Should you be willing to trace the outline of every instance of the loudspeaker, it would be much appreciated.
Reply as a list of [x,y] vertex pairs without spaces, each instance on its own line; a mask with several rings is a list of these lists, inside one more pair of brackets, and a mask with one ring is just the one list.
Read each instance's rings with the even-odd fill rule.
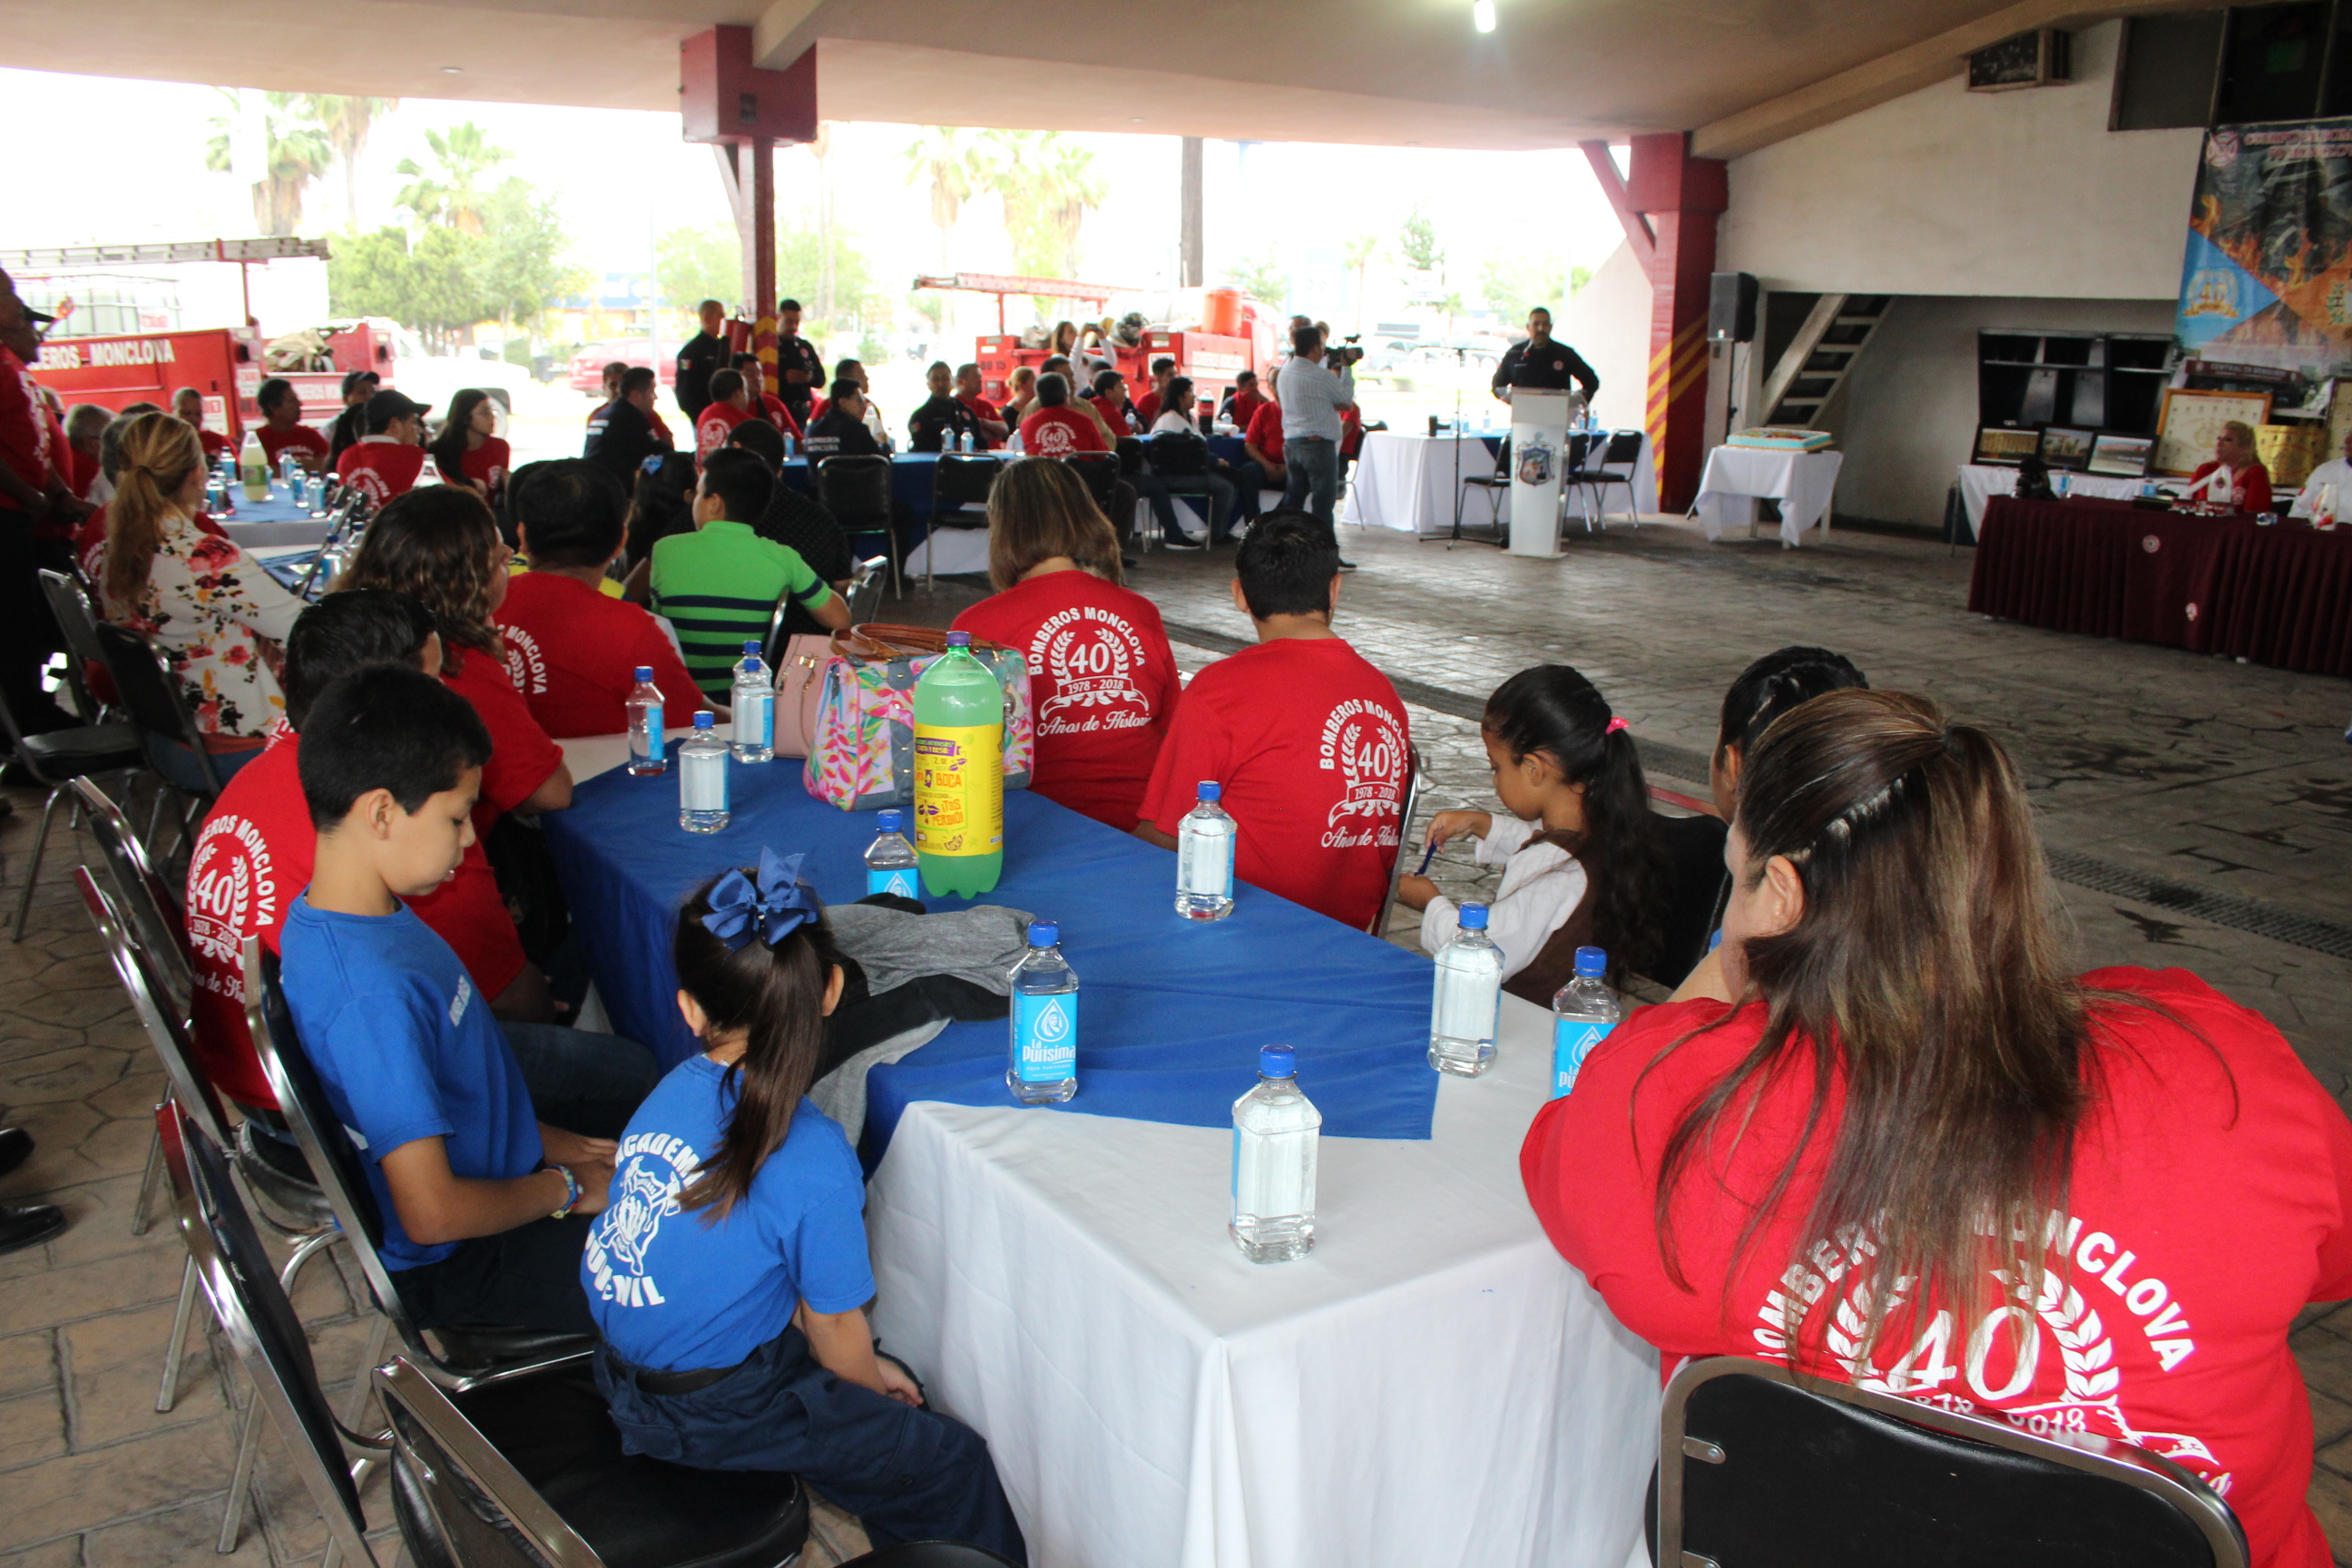
[[1756,277],[1743,272],[1735,273],[1717,272],[1710,276],[1709,339],[1716,342],[1750,342],[1755,339],[1759,286]]

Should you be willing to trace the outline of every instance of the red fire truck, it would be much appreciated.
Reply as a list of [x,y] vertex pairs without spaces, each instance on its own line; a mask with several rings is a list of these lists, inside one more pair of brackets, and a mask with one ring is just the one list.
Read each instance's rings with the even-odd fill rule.
[[[1188,289],[1156,294],[1056,279],[960,274],[916,279],[918,289],[951,289],[996,294],[1002,326],[1004,297],[1021,294],[1087,301],[1119,316],[1136,310],[1150,323],[1139,344],[1115,346],[1117,364],[1136,394],[1150,385],[1150,363],[1163,356],[1176,360],[1176,374],[1192,379],[1197,398],[1219,403],[1241,370],[1253,370],[1263,377],[1273,370],[1280,339],[1277,316],[1271,308],[1232,289]],[[974,358],[983,378],[983,395],[994,401],[1004,397],[1006,379],[1018,365],[1038,366],[1054,353],[1050,346],[1024,347],[1019,335],[1002,332],[978,338]]]
[[332,369],[267,373],[260,334],[217,328],[89,337],[49,336],[31,371],[37,380],[55,388],[67,406],[86,402],[114,409],[149,401],[168,410],[177,389],[193,386],[205,399],[204,425],[236,444],[246,427],[261,420],[255,397],[268,374],[283,374],[301,398],[303,421],[315,424],[334,417],[341,409],[341,381],[347,371],[373,367],[390,384],[396,365],[387,322],[343,322],[326,335]]

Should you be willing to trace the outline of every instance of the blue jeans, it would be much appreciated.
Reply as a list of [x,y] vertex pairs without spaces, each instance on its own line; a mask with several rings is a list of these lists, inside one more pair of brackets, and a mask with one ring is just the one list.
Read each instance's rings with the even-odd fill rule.
[[1332,531],[1339,471],[1339,448],[1336,441],[1316,437],[1286,437],[1283,455],[1286,474],[1284,507],[1294,510],[1305,503],[1317,521],[1328,531]]
[[556,1025],[499,1020],[525,1080],[539,1121],[589,1137],[619,1138],[631,1114],[661,1079],[655,1053],[641,1044],[614,1036],[595,1034]]

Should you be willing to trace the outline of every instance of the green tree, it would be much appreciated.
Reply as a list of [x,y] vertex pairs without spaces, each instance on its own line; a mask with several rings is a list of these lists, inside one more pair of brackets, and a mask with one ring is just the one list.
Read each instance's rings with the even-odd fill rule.
[[1570,298],[1580,292],[1592,279],[1592,269],[1587,266],[1579,265],[1570,268],[1567,282],[1568,292]]
[[445,133],[427,130],[425,137],[436,166],[429,173],[412,159],[403,159],[394,171],[412,180],[394,197],[395,205],[413,213],[421,227],[447,224],[472,236],[483,232],[481,179],[492,167],[511,158],[511,152],[490,144],[481,128],[469,121],[452,127]]
[[1399,250],[1408,267],[1416,271],[1435,272],[1443,268],[1445,252],[1439,246],[1433,225],[1416,205],[1402,226],[1398,241]]
[[347,226],[354,231],[358,228],[357,169],[359,159],[377,120],[392,113],[399,105],[399,99],[331,95],[307,95],[304,100],[310,117],[324,131],[341,165],[347,209]]
[[656,297],[671,309],[691,313],[704,299],[735,300],[741,291],[740,240],[732,225],[717,225],[701,227],[675,229],[660,236],[656,242]]
[[300,226],[303,195],[310,184],[326,170],[334,154],[327,132],[310,119],[306,100],[292,93],[266,92],[252,105],[236,89],[221,89],[228,111],[209,121],[215,132],[205,145],[205,168],[215,173],[246,173],[235,167],[236,126],[250,113],[260,116],[264,166],[252,184],[251,195],[256,223],[267,236],[293,236]]
[[969,132],[959,127],[929,126],[919,128],[919,139],[901,151],[908,184],[928,181],[931,220],[940,232],[940,261],[942,270],[951,270],[951,237],[963,203],[982,188],[988,177],[988,156],[979,142],[968,139]]
[[407,322],[414,285],[406,237],[400,228],[388,226],[366,234],[348,233],[337,238],[327,264],[331,311],[339,316],[378,316]]
[[1560,257],[1551,256],[1534,258],[1520,256],[1489,258],[1481,267],[1480,296],[1484,302],[1507,321],[1522,321],[1528,310],[1538,306],[1553,308],[1575,290],[1571,276]]
[[556,296],[584,289],[585,274],[567,260],[571,240],[554,204],[521,179],[509,177],[494,189],[482,206],[486,225],[472,258],[476,299],[509,330],[533,321]]
[[[1081,234],[1087,214],[1102,204],[1108,186],[1092,170],[1093,152],[1055,132],[993,130],[983,138],[983,153],[976,166],[1002,202],[1004,226],[1012,248],[1016,275],[1071,279],[1077,271]],[[1058,302],[1042,296],[1034,301],[1041,314],[1052,313]]]
[[1349,240],[1343,248],[1344,259],[1355,280],[1355,324],[1359,334],[1364,331],[1366,315],[1367,275],[1370,263],[1377,254],[1380,244],[1379,237],[1370,232],[1364,232]]
[[836,223],[827,226],[814,210],[803,210],[778,223],[776,251],[780,293],[790,294],[803,286],[798,280],[831,276],[832,307],[814,319],[833,330],[860,330],[888,314],[888,298],[878,284],[870,260],[858,247],[855,231]]
[[1230,263],[1225,269],[1231,283],[1251,298],[1277,308],[1286,303],[1289,291],[1289,270],[1270,249],[1255,258]]
[[406,320],[432,347],[444,350],[453,345],[457,333],[496,312],[484,299],[479,289],[481,236],[450,226],[436,226],[425,229],[410,250],[411,294]]

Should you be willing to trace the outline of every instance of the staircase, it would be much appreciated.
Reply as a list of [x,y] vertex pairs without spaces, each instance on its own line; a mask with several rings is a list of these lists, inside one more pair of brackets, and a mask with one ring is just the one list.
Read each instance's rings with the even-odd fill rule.
[[1820,428],[1830,405],[1890,309],[1894,296],[1823,292],[1769,374],[1759,402],[1768,426]]

